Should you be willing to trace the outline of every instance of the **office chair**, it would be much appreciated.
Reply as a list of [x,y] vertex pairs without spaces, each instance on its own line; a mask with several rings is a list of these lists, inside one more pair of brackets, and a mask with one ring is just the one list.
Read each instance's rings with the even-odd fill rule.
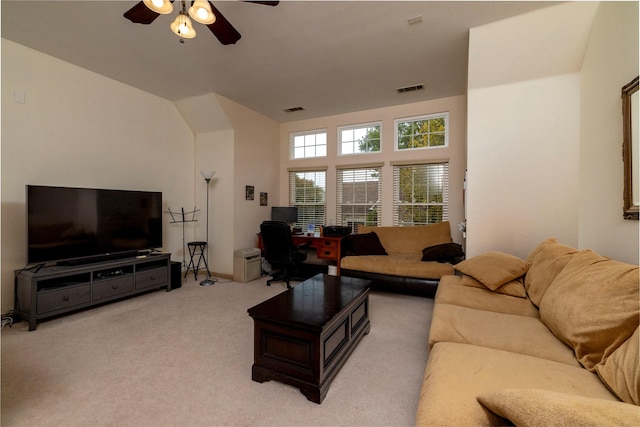
[[[279,221],[264,221],[260,226],[261,236],[264,249],[265,258],[276,272],[271,273],[272,278],[267,281],[267,286],[271,286],[271,282],[278,281],[285,281],[288,289],[292,288],[288,282],[292,279],[291,274],[297,269],[298,265],[304,262],[307,258],[306,248],[307,250],[309,245],[294,245],[291,235],[291,231],[290,227],[287,223]],[[305,248],[305,252],[300,251]]]

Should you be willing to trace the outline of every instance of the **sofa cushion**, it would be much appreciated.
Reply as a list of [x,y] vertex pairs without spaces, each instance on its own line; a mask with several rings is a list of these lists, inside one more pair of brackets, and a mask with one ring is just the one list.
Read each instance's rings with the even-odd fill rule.
[[369,232],[371,233],[349,235],[344,238],[342,242],[346,255],[362,256],[371,255],[388,255],[375,232]]
[[455,269],[478,280],[488,288],[494,290],[508,282],[524,275],[529,267],[530,263],[512,255],[496,251],[491,251],[463,261],[454,266]]
[[457,258],[464,257],[464,253],[460,244],[454,243],[445,243],[427,247],[422,250],[422,261],[431,261],[455,263]]
[[538,307],[547,288],[572,257],[578,250],[568,246],[558,243],[557,238],[549,238],[536,247],[529,255],[527,259],[531,264],[525,276],[525,288],[529,297],[534,304]]
[[435,298],[435,303],[444,303],[502,313],[534,317],[539,317],[538,309],[527,299],[514,297],[494,292],[487,289],[483,289],[460,285],[461,277],[452,275],[442,277],[439,284]]
[[404,227],[392,226],[382,226],[378,227],[366,226],[360,226],[358,229],[359,233],[368,233],[374,231],[378,236],[383,246],[388,254],[416,254],[421,255],[421,251],[426,247],[452,242],[449,221],[421,226]]
[[572,349],[556,338],[553,334],[538,318],[493,312],[447,304],[437,303],[434,308],[429,334],[429,343],[430,347],[439,342],[453,342],[470,344],[529,355],[559,362],[572,366],[582,367],[577,361]]
[[540,358],[490,348],[458,343],[440,342],[435,344],[430,351],[416,415],[416,426],[490,426],[503,425],[506,421],[476,401],[477,397],[483,393],[509,388],[534,388],[614,401],[619,401],[599,379],[596,375],[584,369]]
[[[517,278],[502,285],[493,291],[495,292],[517,297],[522,298],[528,298],[523,284],[522,278]],[[463,275],[461,281],[461,285],[485,289],[489,289],[481,282],[468,275]]]
[[386,256],[382,255],[358,256],[348,256],[341,259],[341,269],[361,271],[395,276],[410,277],[438,280],[443,276],[453,274],[454,270],[450,264],[439,263],[434,261],[428,262],[421,262],[419,252],[417,255],[413,254],[400,255],[400,254]]
[[626,341],[607,358],[603,364],[597,365],[596,370],[599,376],[604,382],[619,398],[625,402],[640,405],[640,367],[639,369],[640,352],[639,329],[636,329],[633,335]]
[[640,314],[639,291],[639,271],[637,266],[611,260],[588,250],[575,254],[548,287],[542,298],[540,305],[540,316],[542,321],[562,340],[573,348],[579,361],[588,369],[594,371],[596,365],[605,359],[633,334],[637,327]]
[[490,392],[481,393],[477,400],[490,410],[518,426],[571,426],[640,425],[640,408],[636,406],[618,402],[569,394],[537,389],[507,389]]

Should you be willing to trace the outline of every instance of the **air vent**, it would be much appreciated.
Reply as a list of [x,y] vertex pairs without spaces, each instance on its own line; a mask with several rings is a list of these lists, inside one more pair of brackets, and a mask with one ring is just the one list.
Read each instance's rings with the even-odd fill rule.
[[290,113],[292,112],[301,111],[305,109],[303,107],[297,106],[299,107],[295,107],[284,109],[284,112]]
[[423,22],[423,15],[417,15],[419,16],[412,17],[407,19],[408,24],[411,25],[415,25]]
[[409,86],[396,89],[398,93],[403,93],[408,92],[425,89],[423,84],[419,84],[417,85]]

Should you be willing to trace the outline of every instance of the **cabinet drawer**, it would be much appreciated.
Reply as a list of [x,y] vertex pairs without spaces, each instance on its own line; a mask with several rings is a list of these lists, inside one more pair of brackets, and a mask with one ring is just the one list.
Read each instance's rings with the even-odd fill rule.
[[90,302],[91,296],[91,284],[86,284],[53,291],[47,291],[39,292],[37,296],[37,313],[40,314],[66,308],[81,304]]
[[317,257],[320,258],[336,259],[338,254],[338,246],[339,242],[335,240],[321,240],[317,246]]
[[135,280],[135,285],[136,289],[141,289],[145,288],[158,287],[167,284],[168,280],[168,267],[162,267],[146,270],[136,273]]
[[96,301],[97,300],[114,296],[133,291],[134,287],[134,282],[133,275],[127,275],[127,276],[110,279],[106,279],[98,281],[94,281],[92,292],[92,300]]

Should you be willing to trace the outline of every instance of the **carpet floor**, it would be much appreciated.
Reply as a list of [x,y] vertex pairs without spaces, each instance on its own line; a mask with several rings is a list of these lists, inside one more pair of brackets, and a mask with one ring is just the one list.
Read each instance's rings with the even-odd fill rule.
[[266,277],[246,283],[222,280],[212,286],[202,287],[190,276],[181,287],[170,292],[159,291],[40,322],[36,331],[29,332],[26,321],[2,329],[1,356],[1,426],[304,426],[414,426],[418,399],[428,352],[428,332],[433,306],[432,299],[394,294],[372,292],[370,296],[371,331],[361,341],[331,384],[327,396],[321,405],[309,402],[298,389],[273,381],[261,384],[250,380],[253,357],[253,322],[246,312],[248,308],[285,290],[282,282],[265,287]]

